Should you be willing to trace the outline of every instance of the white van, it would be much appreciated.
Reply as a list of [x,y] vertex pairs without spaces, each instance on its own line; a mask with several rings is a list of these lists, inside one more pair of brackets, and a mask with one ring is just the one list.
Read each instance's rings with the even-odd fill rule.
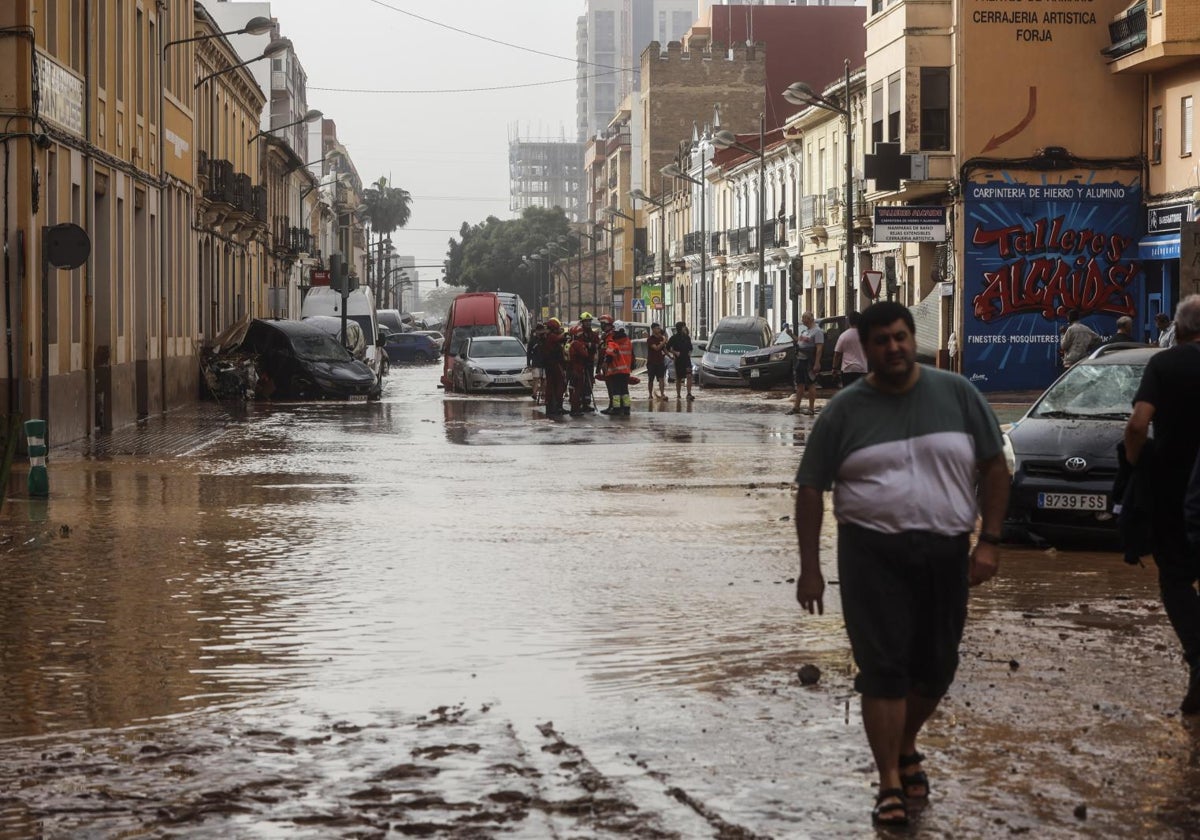
[[[376,376],[378,386],[370,397],[379,399],[382,389],[382,379],[386,372],[386,354],[379,340],[379,328],[374,300],[371,294],[366,288],[361,287],[349,293],[346,299],[348,319],[357,323],[368,338],[367,347],[363,360]],[[302,306],[302,318],[321,315],[341,317],[342,294],[328,286],[314,286],[309,289]]]

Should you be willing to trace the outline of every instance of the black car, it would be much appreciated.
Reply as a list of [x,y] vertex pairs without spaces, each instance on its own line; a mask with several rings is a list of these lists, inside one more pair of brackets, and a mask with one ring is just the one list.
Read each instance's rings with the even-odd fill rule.
[[243,351],[254,353],[258,358],[260,375],[259,390],[268,396],[297,398],[321,397],[378,399],[381,393],[379,380],[366,364],[357,360],[329,334],[317,327],[300,321],[255,319],[250,324],[240,346]]
[[[780,383],[792,384],[793,378],[793,369],[798,348],[785,330],[777,334],[772,344],[765,348],[746,353],[741,359],[739,369],[743,382],[753,389],[767,388]],[[818,387],[836,387],[833,371],[833,360],[834,348],[839,337],[848,324],[844,315],[816,320],[816,324],[824,333],[825,337],[818,375]]]
[[1005,447],[1014,476],[1004,531],[1006,539],[1044,541],[1056,544],[1114,538],[1116,526],[1111,492],[1118,465],[1116,447],[1122,436],[1145,365],[1158,348],[1124,349],[1106,346],[1070,368],[1042,394],[1026,414],[1005,433]]

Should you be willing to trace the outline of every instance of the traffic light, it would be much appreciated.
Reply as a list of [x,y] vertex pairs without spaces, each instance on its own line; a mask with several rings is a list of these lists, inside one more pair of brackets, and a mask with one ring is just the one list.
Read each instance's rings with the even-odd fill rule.
[[334,290],[339,292],[345,294],[352,290],[349,284],[348,270],[349,266],[343,256],[339,253],[332,253],[329,258],[330,287]]

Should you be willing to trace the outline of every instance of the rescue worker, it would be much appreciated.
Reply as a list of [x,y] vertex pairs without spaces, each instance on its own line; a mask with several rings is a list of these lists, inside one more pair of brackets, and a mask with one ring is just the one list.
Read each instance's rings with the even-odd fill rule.
[[535,326],[527,350],[527,363],[531,371],[531,393],[534,404],[541,404],[544,400],[545,387],[544,374],[544,363],[542,355],[542,343],[546,334],[546,325],[539,321]]
[[560,416],[564,414],[563,403],[566,388],[565,377],[565,343],[567,337],[563,330],[561,322],[556,318],[551,318],[546,321],[547,332],[542,344],[542,356],[545,373],[545,403],[547,416]]
[[590,362],[586,376],[587,386],[583,396],[583,406],[585,411],[594,411],[594,396],[593,398],[596,365],[599,354],[600,336],[593,324],[593,317],[591,313],[586,311],[580,314],[579,325],[582,329],[584,338],[587,343],[590,355]]
[[568,352],[569,388],[570,398],[570,415],[574,417],[583,416],[590,407],[585,405],[585,401],[590,395],[590,384],[593,371],[592,356],[592,348],[586,337],[584,328],[579,324],[571,328],[571,340]]
[[610,333],[605,347],[606,367],[606,383],[609,387],[611,404],[608,413],[612,415],[631,416],[631,401],[629,389],[634,357],[632,341],[627,334],[624,322],[616,321]]
[[614,320],[611,315],[606,314],[599,317],[600,328],[601,332],[597,339],[595,366],[595,378],[604,380],[609,397],[609,405],[607,409],[600,412],[606,414],[613,414],[614,405],[612,387],[607,380],[606,367],[606,348],[608,339],[612,332]]

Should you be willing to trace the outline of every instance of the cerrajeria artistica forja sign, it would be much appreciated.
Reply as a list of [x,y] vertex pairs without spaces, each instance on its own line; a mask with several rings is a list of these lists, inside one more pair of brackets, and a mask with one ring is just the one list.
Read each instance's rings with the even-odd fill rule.
[[[1068,311],[1078,309],[1084,321],[1101,335],[1112,335],[1117,317],[1135,314],[1137,300],[1141,299],[1142,273],[1136,246],[1141,183],[1132,175],[1103,173],[1114,180],[1098,180],[1099,172],[1049,175],[1036,184],[1007,180],[1008,173],[990,173],[990,180],[974,180],[965,185],[963,356],[963,373],[983,390],[1022,390],[1044,388],[1060,371],[1058,346]],[[1044,176],[1020,172],[1028,181]]]

